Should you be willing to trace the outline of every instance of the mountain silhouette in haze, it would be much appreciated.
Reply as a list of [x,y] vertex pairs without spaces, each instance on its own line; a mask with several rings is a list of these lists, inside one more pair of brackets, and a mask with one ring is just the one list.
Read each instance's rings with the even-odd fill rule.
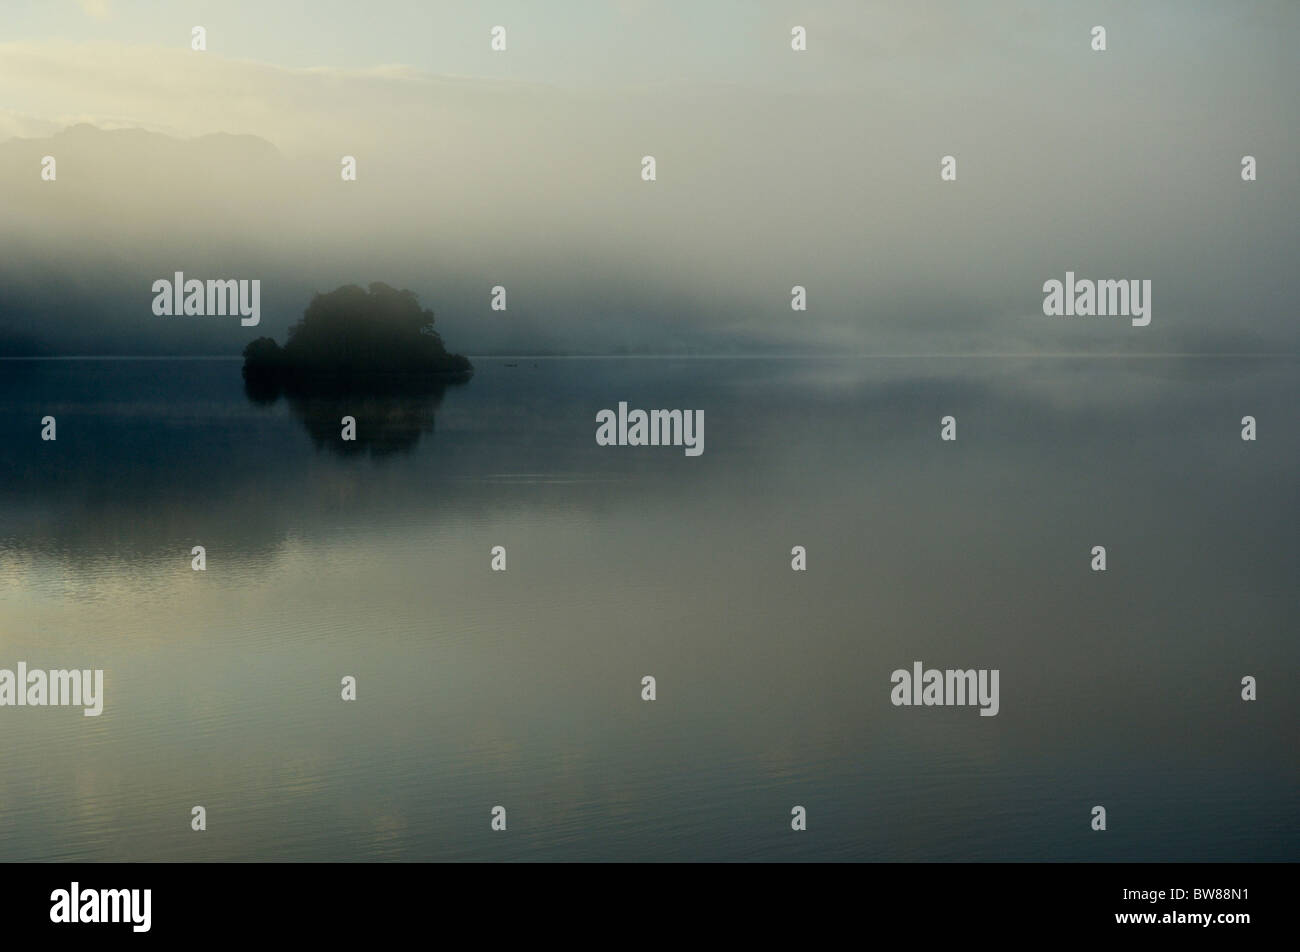
[[[259,136],[218,133],[183,139],[138,128],[106,130],[82,122],[45,138],[15,138],[0,142],[0,172],[10,201],[25,211],[37,211],[43,214],[78,211],[83,219],[93,219],[95,211],[118,216],[132,212],[138,215],[140,201],[156,197],[157,205],[175,212],[174,199],[188,200],[192,210],[205,204],[204,190],[217,189],[224,204],[254,177],[285,175],[290,172],[290,164],[273,144]],[[48,155],[57,161],[57,187],[41,178],[41,160]],[[101,223],[119,228],[124,223],[107,219]]]
[[[0,141],[0,167],[4,212],[0,217],[0,357],[45,354],[235,354],[247,339],[220,321],[161,321],[148,304],[152,281],[178,270],[202,275],[263,277],[265,253],[257,241],[302,202],[301,171],[270,142],[257,136],[220,133],[184,139],[136,128],[106,130],[82,123],[45,137]],[[55,159],[54,179],[43,178],[45,156]],[[277,195],[283,204],[268,204],[267,194]]]

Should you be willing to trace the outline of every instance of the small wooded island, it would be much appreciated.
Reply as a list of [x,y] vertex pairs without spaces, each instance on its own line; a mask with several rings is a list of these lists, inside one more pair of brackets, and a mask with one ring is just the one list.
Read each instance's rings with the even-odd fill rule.
[[366,288],[350,284],[313,297],[300,320],[290,328],[283,348],[272,337],[259,337],[244,348],[243,375],[248,386],[261,391],[414,390],[432,389],[467,380],[474,370],[468,358],[448,352],[433,326],[433,310],[421,309],[416,293],[375,281]]

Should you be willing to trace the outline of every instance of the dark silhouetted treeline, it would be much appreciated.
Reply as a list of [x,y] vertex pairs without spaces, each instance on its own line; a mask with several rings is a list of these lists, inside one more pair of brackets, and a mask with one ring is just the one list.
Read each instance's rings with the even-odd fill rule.
[[466,381],[474,370],[465,356],[449,353],[433,327],[433,310],[421,309],[416,293],[375,282],[367,288],[349,284],[328,293],[315,295],[299,321],[291,327],[284,347],[269,337],[258,338],[245,347],[243,373],[250,396],[272,399],[282,391],[293,393],[367,392],[439,390],[449,383]]

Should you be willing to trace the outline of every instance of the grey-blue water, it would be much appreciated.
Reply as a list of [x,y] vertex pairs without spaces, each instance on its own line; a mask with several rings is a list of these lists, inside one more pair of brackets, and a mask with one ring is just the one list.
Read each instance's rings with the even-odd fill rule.
[[[71,708],[0,707],[0,860],[1296,860],[1300,843],[1298,766],[1300,377],[1295,359],[519,360],[479,359],[473,381],[440,397],[254,403],[234,361],[0,362],[0,667],[104,668],[104,714],[93,719]],[[928,666],[1000,669],[1000,714],[982,718],[975,707],[893,707],[889,674],[917,660]],[[705,451],[595,445],[595,414],[623,400],[633,407],[703,409]],[[343,414],[358,419],[356,444],[338,439]],[[1107,547],[1108,571],[1090,570],[1092,546]],[[790,830],[792,806],[807,807],[807,832]],[[791,571],[792,546],[807,547],[808,571]],[[1245,414],[1258,418],[1258,441],[1239,438]],[[1107,807],[1107,831],[1090,830],[1092,806]],[[958,440],[940,440],[942,416],[956,416]],[[1258,701],[1241,700],[1241,678],[1258,678]],[[43,416],[57,417],[57,441],[39,439]],[[207,831],[190,830],[192,806],[207,808]],[[490,830],[493,806],[507,807],[507,831]],[[657,678],[657,700],[641,701],[642,676]],[[206,547],[207,571],[191,570],[192,546]],[[507,572],[489,569],[496,545],[507,548]],[[357,700],[340,699],[343,676],[357,678]]]

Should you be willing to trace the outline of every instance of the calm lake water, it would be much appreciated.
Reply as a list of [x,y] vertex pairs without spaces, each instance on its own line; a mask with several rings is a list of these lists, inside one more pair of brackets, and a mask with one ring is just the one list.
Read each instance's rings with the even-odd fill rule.
[[[476,377],[436,398],[253,402],[233,361],[0,361],[0,667],[104,668],[106,697],[98,719],[73,708],[0,708],[0,860],[1295,860],[1300,853],[1300,625],[1300,369],[1294,359],[476,359]],[[893,707],[890,674],[912,665],[1000,669],[1000,714],[982,718],[975,707]],[[595,445],[597,410],[629,406],[705,410],[704,453]],[[357,444],[337,439],[343,414],[358,418]],[[1107,546],[1108,571],[1090,571],[1091,546]],[[940,441],[940,417],[957,417],[958,441]],[[1089,829],[1094,804],[1108,808],[1108,831]],[[40,441],[42,416],[57,417],[57,442]],[[490,549],[506,546],[508,571],[490,571]],[[207,807],[208,831],[190,831],[193,805]],[[790,831],[793,805],[807,807],[807,832]],[[1245,414],[1258,418],[1259,441],[1240,440]],[[790,570],[793,545],[807,547],[808,571]],[[340,700],[342,676],[357,677],[357,701]],[[490,810],[506,806],[508,831],[490,830]],[[1258,678],[1258,701],[1240,699],[1244,675]],[[657,701],[640,700],[642,676],[657,678]],[[206,547],[207,571],[191,571],[192,546]]]

